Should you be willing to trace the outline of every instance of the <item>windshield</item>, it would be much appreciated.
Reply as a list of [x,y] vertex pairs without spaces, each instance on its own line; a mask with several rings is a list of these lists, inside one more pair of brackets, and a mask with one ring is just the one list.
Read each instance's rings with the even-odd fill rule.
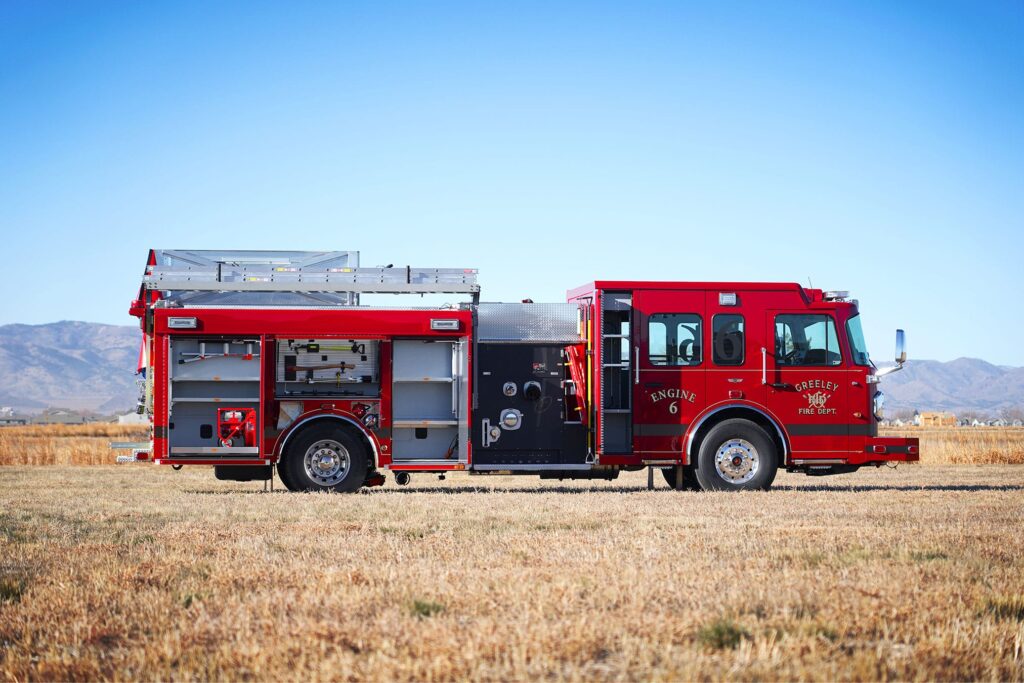
[[870,364],[869,356],[867,350],[859,315],[859,313],[850,318],[846,323],[846,327],[849,343],[852,351],[854,364],[865,366]]

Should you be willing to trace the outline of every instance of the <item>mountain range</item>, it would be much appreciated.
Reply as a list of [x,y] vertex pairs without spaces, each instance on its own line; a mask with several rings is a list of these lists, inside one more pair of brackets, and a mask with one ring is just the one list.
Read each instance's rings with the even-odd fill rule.
[[103,413],[124,412],[135,406],[137,395],[135,373],[141,335],[138,327],[66,321],[41,325],[12,324],[0,326],[0,406],[10,406],[21,412],[35,412],[51,407]]
[[879,384],[886,395],[886,405],[891,411],[902,409],[937,410],[958,413],[970,411],[994,415],[1004,408],[1024,407],[1024,367],[997,366],[980,359],[962,357],[952,361],[944,362],[929,360],[909,360],[902,370],[885,376]]
[[[50,407],[107,413],[130,410],[135,404],[137,393],[135,373],[140,337],[138,327],[63,321],[41,325],[12,324],[0,326],[0,406],[10,406],[21,412],[35,412]],[[1024,368],[999,366],[975,358],[959,358],[953,361],[909,360],[902,371],[885,376],[880,386],[886,395],[888,412],[910,409],[959,412],[972,411],[993,414],[1004,408],[1024,406]]]

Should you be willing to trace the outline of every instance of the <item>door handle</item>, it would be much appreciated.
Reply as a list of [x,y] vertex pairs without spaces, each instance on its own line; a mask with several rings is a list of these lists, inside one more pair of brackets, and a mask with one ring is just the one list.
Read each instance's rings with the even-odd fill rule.
[[[767,351],[765,347],[761,347],[762,367],[762,376],[761,381],[762,385],[769,385],[767,378]],[[785,383],[771,383],[770,386],[776,389],[789,389],[792,385]]]
[[640,379],[640,369],[639,365],[640,357],[640,347],[635,345],[635,356],[634,354],[635,362],[635,375],[634,384],[638,384]]

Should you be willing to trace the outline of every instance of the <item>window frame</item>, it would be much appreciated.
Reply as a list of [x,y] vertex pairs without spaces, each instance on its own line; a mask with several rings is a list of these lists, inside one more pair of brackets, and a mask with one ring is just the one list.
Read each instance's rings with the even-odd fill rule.
[[[703,342],[704,326],[703,317],[700,313],[667,311],[647,314],[646,327],[645,360],[650,367],[658,369],[675,369],[699,367],[704,363],[704,351]],[[680,364],[667,362],[668,354],[668,348],[667,344],[668,334],[667,324],[663,323],[666,328],[666,362],[657,362],[652,359],[651,348],[651,329],[652,319],[657,316],[691,316],[695,318],[698,326],[694,340],[698,347],[699,353],[695,362]]]
[[[742,313],[724,312],[720,312],[712,315],[711,336],[712,364],[719,367],[736,367],[745,365],[746,361],[746,330],[745,317]],[[739,318],[741,328],[739,332],[741,336],[740,353],[739,361],[734,362],[720,362],[717,358],[717,348],[715,344],[715,321],[721,317],[726,317]]]
[[[772,322],[772,330],[773,342],[776,346],[773,356],[776,367],[783,368],[841,368],[849,362],[840,336],[838,332],[839,326],[834,315],[828,312],[805,312],[775,312]],[[777,334],[778,318],[785,316],[811,316],[824,318],[832,324],[832,330],[836,344],[836,350],[839,356],[839,362],[834,364],[814,363],[791,364],[781,362],[778,345],[779,339]],[[826,329],[826,352],[830,349],[827,345],[828,332]]]
[[[847,336],[847,342],[850,348],[850,362],[854,365],[860,367],[871,367],[870,355],[867,349],[866,342],[863,332],[863,328],[860,324],[860,313],[858,311],[846,319],[844,326]],[[850,325],[855,319],[860,329],[860,339],[863,343],[863,351],[858,350],[858,346],[854,342],[853,334]],[[859,353],[863,353],[864,363],[858,362],[857,358]]]

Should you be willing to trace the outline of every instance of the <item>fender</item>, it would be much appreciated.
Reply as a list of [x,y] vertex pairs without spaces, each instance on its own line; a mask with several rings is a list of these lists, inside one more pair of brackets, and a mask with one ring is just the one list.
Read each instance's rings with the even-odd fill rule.
[[380,459],[379,445],[375,436],[370,432],[357,420],[349,413],[338,411],[313,411],[300,416],[284,431],[283,436],[279,438],[275,450],[275,455],[279,461],[283,454],[284,448],[291,437],[301,426],[317,420],[331,419],[347,423],[355,427],[367,440],[371,446],[374,464],[378,463]]
[[782,466],[788,461],[789,453],[789,444],[788,439],[777,418],[758,405],[747,401],[730,401],[716,404],[707,408],[700,418],[692,423],[685,436],[686,442],[685,453],[688,462],[692,462],[691,452],[695,436],[701,427],[708,419],[725,410],[739,408],[755,412],[767,419],[774,428],[783,446],[783,455]]

